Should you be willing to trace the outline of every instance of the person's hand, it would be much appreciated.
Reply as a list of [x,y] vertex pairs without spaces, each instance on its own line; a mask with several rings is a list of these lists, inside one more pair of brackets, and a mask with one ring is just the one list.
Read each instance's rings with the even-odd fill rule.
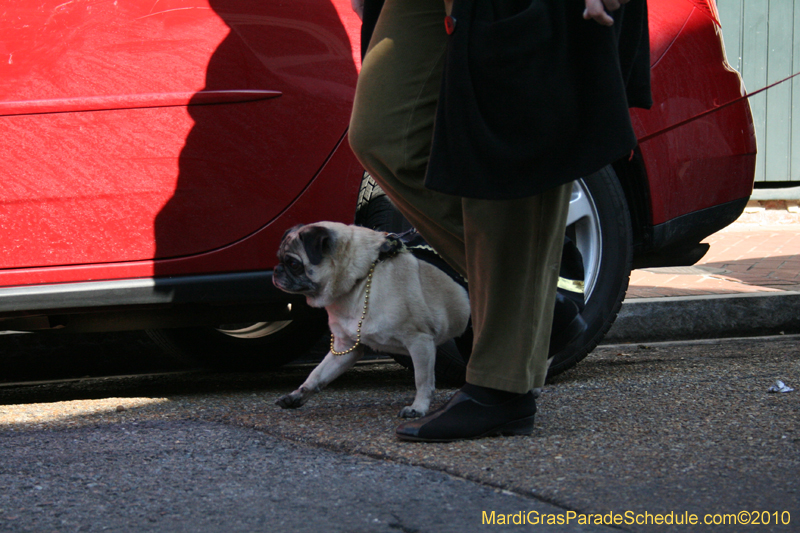
[[583,14],[583,18],[587,20],[592,19],[603,25],[612,26],[614,22],[613,18],[609,15],[608,11],[614,11],[620,8],[622,4],[626,3],[630,0],[585,0],[585,4],[586,8]]
[[366,0],[351,0],[351,5],[354,12],[358,15],[359,19],[363,20],[364,2]]

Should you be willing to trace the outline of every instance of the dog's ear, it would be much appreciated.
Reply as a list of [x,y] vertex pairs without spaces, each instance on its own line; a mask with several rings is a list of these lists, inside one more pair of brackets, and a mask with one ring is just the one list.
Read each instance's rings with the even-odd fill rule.
[[309,261],[312,265],[319,265],[324,257],[332,252],[334,245],[334,237],[327,227],[316,226],[311,226],[301,232],[299,236],[302,242]]
[[300,224],[298,224],[286,230],[282,237],[281,241],[285,240],[288,235],[293,231],[303,226]]

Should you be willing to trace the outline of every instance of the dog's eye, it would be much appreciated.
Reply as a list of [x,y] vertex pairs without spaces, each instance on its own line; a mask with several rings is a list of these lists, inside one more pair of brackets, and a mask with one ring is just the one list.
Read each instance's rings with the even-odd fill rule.
[[294,274],[302,274],[304,271],[303,263],[300,261],[292,257],[287,257],[284,261],[284,265]]

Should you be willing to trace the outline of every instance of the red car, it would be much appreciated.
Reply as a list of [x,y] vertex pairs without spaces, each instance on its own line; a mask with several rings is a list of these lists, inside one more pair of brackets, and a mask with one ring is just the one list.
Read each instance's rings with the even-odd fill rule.
[[[59,328],[77,331],[147,329],[166,346],[209,363],[268,368],[285,362],[307,349],[325,330],[324,316],[274,288],[269,279],[280,237],[289,226],[320,220],[353,222],[363,173],[347,144],[347,124],[360,62],[359,21],[347,0],[272,2],[241,0],[140,0],[110,1],[15,0],[0,7],[0,316],[4,330],[31,331]],[[692,262],[701,256],[700,240],[733,221],[742,211],[753,187],[756,144],[747,100],[725,105],[744,95],[740,77],[725,61],[714,1],[649,0],[654,107],[632,112],[640,146],[633,156],[575,184],[569,227],[585,259],[588,333],[571,349],[557,358],[553,373],[571,366],[596,345],[617,314],[632,264],[660,265]]]

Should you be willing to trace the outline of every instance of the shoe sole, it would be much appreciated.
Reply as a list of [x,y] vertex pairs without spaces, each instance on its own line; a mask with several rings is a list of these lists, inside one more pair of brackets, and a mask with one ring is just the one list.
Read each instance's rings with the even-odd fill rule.
[[531,416],[510,422],[478,435],[466,437],[460,437],[436,439],[432,438],[425,438],[395,433],[400,440],[415,442],[451,442],[463,440],[473,440],[495,436],[521,436],[533,434],[534,420],[535,416]]

